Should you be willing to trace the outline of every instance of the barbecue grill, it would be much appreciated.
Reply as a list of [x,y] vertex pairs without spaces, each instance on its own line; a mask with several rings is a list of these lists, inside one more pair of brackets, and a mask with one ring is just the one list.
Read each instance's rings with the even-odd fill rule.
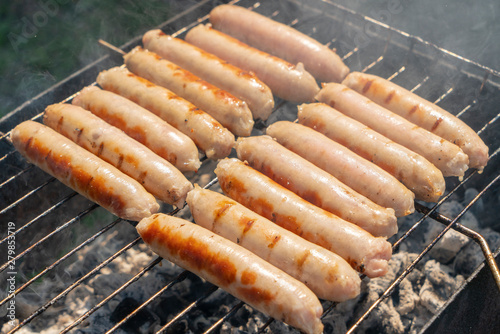
[[[137,332],[141,331],[180,332],[188,330],[186,323],[201,314],[205,315],[204,321],[199,321],[189,330],[199,332],[279,332],[278,322],[263,315],[257,315],[251,328],[245,320],[257,312],[213,286],[151,254],[135,232],[134,223],[118,219],[28,163],[15,151],[8,137],[10,130],[20,122],[29,119],[40,121],[43,110],[49,104],[69,100],[82,88],[94,82],[99,71],[122,64],[121,56],[110,51],[108,55],[87,66],[31,100],[27,101],[0,121],[0,190],[0,219],[3,233],[0,240],[1,254],[9,254],[0,263],[3,282],[10,282],[0,297],[3,320],[9,321],[7,308],[14,303],[18,321],[10,332],[27,330],[33,325],[49,327],[63,310],[63,302],[80,303],[80,311],[73,318],[65,320],[63,332],[79,330],[83,332]],[[395,254],[413,240],[421,238],[424,226],[442,224],[442,230],[436,237],[419,249],[420,253],[404,267],[374,302],[360,308],[345,326],[349,333],[359,331],[384,301],[400,293],[400,285],[419,265],[429,259],[428,253],[450,228],[480,244],[485,260],[424,327],[421,332],[500,332],[500,325],[495,321],[499,308],[500,275],[492,253],[485,238],[478,232],[459,223],[468,212],[474,213],[481,228],[500,230],[496,217],[500,203],[499,171],[500,115],[496,107],[500,102],[500,73],[450,52],[430,43],[326,0],[302,2],[291,0],[260,2],[241,0],[236,3],[290,25],[335,49],[352,71],[361,71],[387,78],[439,105],[459,117],[476,130],[490,149],[490,162],[483,172],[468,171],[462,180],[448,177],[446,194],[438,204],[416,202],[416,213],[404,219],[397,236],[390,239]],[[162,24],[159,28],[165,32],[182,38],[192,26],[207,22],[209,10],[220,2],[201,1]],[[279,120],[295,120],[297,111],[295,104],[277,99],[275,110],[266,122],[258,121],[252,135],[261,135],[268,125]],[[205,159],[198,173],[190,180],[218,191],[217,181],[213,172],[216,163]],[[131,273],[125,265],[135,255],[148,254],[150,260]],[[335,327],[327,322],[328,315],[344,308],[343,304],[323,302],[325,313],[325,332]],[[465,206],[451,216],[442,213],[441,208],[449,202],[460,200]],[[164,204],[162,212],[189,218],[188,209],[175,210]],[[111,325],[106,328],[94,328],[97,316],[106,317]],[[125,52],[141,43],[139,36],[121,47]],[[99,295],[99,301],[91,305],[85,303],[86,297],[90,293]],[[137,297],[136,286],[149,286],[148,294]],[[48,280],[59,282],[48,292],[43,292]],[[115,259],[124,259],[121,266],[113,266]],[[363,296],[349,303],[363,304]],[[8,248],[14,239],[16,248]],[[117,279],[108,281],[106,274]],[[376,326],[372,333],[383,328]],[[97,285],[102,290],[92,291]]]

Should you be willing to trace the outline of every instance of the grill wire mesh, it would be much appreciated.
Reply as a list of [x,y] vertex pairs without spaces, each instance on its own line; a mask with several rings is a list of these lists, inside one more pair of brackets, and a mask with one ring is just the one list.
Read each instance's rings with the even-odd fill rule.
[[[293,1],[264,2],[260,3],[241,0],[238,4],[290,25],[335,49],[352,71],[360,71],[375,74],[389,79],[440,105],[462,119],[478,132],[490,149],[491,161],[482,174],[470,170],[462,181],[452,178],[447,179],[447,193],[436,205],[417,203],[412,226],[391,240],[394,252],[421,227],[424,221],[441,222],[446,227],[403,272],[360,318],[354,319],[349,332],[354,331],[382,301],[393,293],[400,283],[448,230],[452,228],[479,243],[486,255],[489,251],[488,245],[482,236],[458,223],[463,214],[477,202],[485,206],[484,217],[494,217],[498,188],[499,115],[495,107],[499,102],[500,73],[457,56],[419,39],[329,2],[313,2],[305,4]],[[9,130],[22,120],[28,119],[41,120],[41,113],[47,104],[71,100],[73,94],[93,81],[99,70],[120,64],[121,59],[110,55],[75,74],[72,78],[54,87],[35,100],[27,102],[1,125],[4,132],[0,137],[0,193],[0,218],[3,225],[12,222],[16,229],[1,237],[2,254],[13,234],[17,242],[15,256],[2,263],[0,269],[4,277],[16,273],[16,295],[31,294],[38,303],[36,308],[26,308],[19,324],[11,332],[16,331],[39,317],[50,317],[54,308],[82,283],[94,277],[114,260],[142,243],[130,224],[109,214],[26,162],[13,148],[8,138]],[[113,292],[102,296],[102,301],[71,321],[63,332],[74,330],[92,314],[119,294],[137,284],[141,284],[145,275],[154,272],[162,261],[158,256],[125,282],[110,282]],[[206,22],[209,10],[218,3],[204,1],[164,23],[161,28],[167,33],[182,37],[185,32],[196,24]],[[193,274],[180,270],[177,276],[170,278],[168,283],[115,323],[107,332],[113,332],[125,326],[150,305],[176,291],[176,287]],[[90,244],[108,235],[108,241],[113,243],[113,230],[122,225],[129,226],[129,238],[122,240],[118,251],[112,254],[92,254],[82,253]],[[219,290],[208,283],[202,292],[197,295],[167,323],[162,324],[161,332],[175,329],[179,319],[199,308],[204,301]],[[296,105],[277,99],[276,107],[268,121],[257,123],[252,135],[262,134],[266,126],[278,120],[294,120],[296,116]],[[439,213],[440,206],[454,196],[462,196],[465,190],[473,187],[479,191],[455,217],[445,217]],[[36,286],[42,284],[44,277],[59,277],[67,285],[53,297],[36,296]],[[191,180],[217,190],[217,182],[213,173],[215,162],[204,160],[202,168]],[[218,319],[201,330],[208,333],[216,332],[224,322],[231,318],[244,304],[233,299],[225,314],[217,315]],[[64,277],[65,267],[78,261],[93,263],[90,270],[73,277]],[[0,307],[5,307],[15,295],[2,295]],[[324,302],[325,315],[335,309],[336,303]],[[175,215],[180,211],[164,205],[161,211]],[[263,333],[274,320],[270,319],[258,329]],[[122,47],[127,50],[138,44],[139,38]],[[208,179],[199,176],[205,173],[209,175]]]

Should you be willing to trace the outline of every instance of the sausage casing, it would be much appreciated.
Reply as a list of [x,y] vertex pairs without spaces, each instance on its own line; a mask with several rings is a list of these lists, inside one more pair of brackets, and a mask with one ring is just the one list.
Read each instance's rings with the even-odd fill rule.
[[383,236],[388,237],[394,235],[398,230],[397,221],[393,209],[381,207],[365,197],[359,194],[339,181],[331,175],[298,155],[287,149],[268,136],[260,136],[238,139],[236,146],[237,155],[240,160],[247,161],[249,165],[256,169],[313,204],[333,213],[340,217],[361,227],[376,236]]
[[234,145],[235,141],[234,135],[211,116],[207,113],[201,110],[188,101],[182,98],[165,88],[154,84],[143,78],[137,76],[124,68],[116,67],[109,70],[100,72],[97,78],[97,83],[102,87],[107,90],[123,96],[147,109],[192,139],[195,144],[203,151],[209,159],[219,159],[229,155]]
[[121,218],[131,220],[138,221],[158,211],[159,206],[154,197],[143,188],[138,182],[121,172],[113,166],[90,153],[67,138],[48,127],[39,123],[31,121],[25,121],[14,128],[11,133],[11,137],[14,147],[29,161],[56,178],[64,184]]
[[183,98],[189,101],[201,109],[208,113],[234,134],[238,136],[249,136],[253,128],[254,123],[252,114],[246,103],[226,91],[220,89],[165,59],[152,52],[137,47],[124,56],[125,63],[128,69],[137,75],[166,88]]
[[336,216],[310,203],[239,160],[226,158],[220,161],[215,171],[221,187],[225,194],[252,210],[288,230],[309,241],[327,249],[341,256],[356,270],[370,277],[376,277],[384,275],[388,269],[388,263],[392,253],[391,245],[382,237],[375,237],[363,229]]
[[404,118],[375,103],[371,100],[348,87],[344,85],[335,83],[323,84],[323,87],[315,97],[319,101],[328,104],[344,114],[362,123],[399,144],[421,155],[438,168],[443,174],[443,176],[463,176],[468,167],[468,158],[458,146],[410,122]]
[[251,47],[223,33],[209,27],[202,25],[198,25],[190,30],[186,36],[186,40],[190,43],[199,47],[245,70],[254,72],[271,90],[276,95],[286,100],[299,103],[313,101],[315,94],[320,90],[313,76],[305,70],[302,63],[294,65],[279,58]]
[[363,195],[381,206],[394,209],[397,217],[411,214],[414,210],[414,194],[393,176],[371,162],[361,157],[347,148],[330,139],[317,131],[303,125],[287,121],[281,121],[271,124],[266,130],[266,134],[277,140],[280,144],[324,170],[357,192]]
[[190,192],[187,201],[190,208],[195,222],[217,234],[232,241],[247,249],[302,282],[316,294],[319,298],[339,302],[351,299],[360,294],[360,280],[357,272],[341,257],[317,245],[312,243],[277,225],[233,200],[221,194],[195,186],[195,189]]
[[162,257],[196,274],[221,288],[260,311],[274,318],[285,322],[302,330],[307,333],[321,333],[323,328],[320,318],[323,311],[321,304],[315,295],[302,283],[240,246],[202,227],[182,219],[161,214],[157,214],[142,220],[136,227],[138,232],[147,245],[156,253]]
[[187,193],[194,187],[180,171],[171,164],[117,128],[112,126],[90,112],[80,107],[68,104],[56,104],[46,107],[43,119],[45,124],[107,162],[111,164],[143,185],[145,189],[162,201],[181,208],[184,204]]
[[394,176],[415,194],[416,199],[431,202],[437,202],[444,193],[445,189],[445,181],[441,171],[423,157],[394,142],[359,122],[322,103],[299,105],[298,118],[300,123],[312,128],[353,151],[364,158],[379,166]]
[[210,21],[214,28],[232,36],[245,43],[295,64],[300,62],[304,64],[306,70],[322,82],[340,82],[349,73],[349,69],[334,51],[321,43],[291,27],[273,20],[255,12],[239,6],[229,5],[219,5],[210,12]]
[[343,84],[346,85],[369,98],[378,104],[405,118],[423,128],[459,146],[469,158],[469,167],[481,170],[485,167],[488,161],[488,148],[475,131],[461,120],[442,108],[396,84],[390,81],[377,76],[358,72],[353,72],[344,79]]
[[143,44],[145,48],[178,65],[204,80],[228,92],[247,103],[254,117],[266,120],[271,113],[274,107],[274,99],[270,88],[261,81],[254,73],[246,71],[224,61],[216,56],[205,51],[180,39],[167,35],[160,30],[150,30],[143,37]]
[[120,129],[136,140],[143,144],[154,152],[168,161],[182,171],[197,171],[201,164],[197,147],[191,139],[167,123],[157,116],[133,102],[121,96],[111,92],[100,89],[94,86],[84,88],[72,101],[73,104],[88,110],[110,124]]

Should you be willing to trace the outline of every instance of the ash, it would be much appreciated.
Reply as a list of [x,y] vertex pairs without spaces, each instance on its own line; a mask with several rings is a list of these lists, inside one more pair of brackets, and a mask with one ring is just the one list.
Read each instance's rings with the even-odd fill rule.
[[[360,326],[356,333],[417,333],[445,303],[484,259],[480,247],[460,233],[450,230],[416,266],[388,298],[381,303]],[[157,331],[190,304],[199,299],[198,304],[168,328],[167,333],[197,333],[206,331],[240,301],[220,289],[203,298],[213,286],[188,272],[185,278],[176,283],[118,329],[115,333],[149,333]],[[74,289],[64,298],[50,307],[33,321],[22,328],[18,333],[58,333],[76,320],[129,280],[157,257],[141,241]],[[428,218],[402,245],[392,257],[387,275],[374,279],[363,278],[361,295],[352,300],[334,305],[323,317],[325,333],[345,333],[403,272],[445,226]],[[96,333],[105,332],[160,290],[179,276],[184,270],[164,260],[145,275],[111,299],[77,326],[73,333]],[[78,259],[66,268],[65,273],[71,277],[80,277],[135,238],[137,234],[132,226],[124,222],[115,227],[113,232],[100,238],[79,252]],[[41,281],[36,287],[36,293],[19,294],[16,298],[19,318],[24,319],[68,286],[68,277],[63,276]],[[222,334],[256,333],[265,325],[270,318],[248,306],[244,305],[219,327]],[[473,213],[467,212],[460,223],[477,231],[485,237],[493,250],[500,246],[500,234],[479,224]],[[272,321],[263,332],[268,333],[300,333],[295,329],[279,321]],[[453,218],[464,206],[458,201],[448,201],[438,210],[445,215]],[[400,233],[389,241],[395,241],[419,219],[418,213],[399,219]],[[189,210],[185,207],[177,216],[190,219]],[[202,185],[210,181],[210,176],[196,180]],[[331,303],[323,300],[324,309],[330,308]],[[9,330],[9,324],[5,324],[0,331],[5,332]]]

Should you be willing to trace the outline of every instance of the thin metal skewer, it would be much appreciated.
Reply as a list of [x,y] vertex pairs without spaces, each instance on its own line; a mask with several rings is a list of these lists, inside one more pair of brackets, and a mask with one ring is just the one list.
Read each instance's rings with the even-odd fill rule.
[[102,45],[111,49],[116,52],[121,54],[124,55],[127,53],[117,47],[101,39],[99,39],[98,42]]

